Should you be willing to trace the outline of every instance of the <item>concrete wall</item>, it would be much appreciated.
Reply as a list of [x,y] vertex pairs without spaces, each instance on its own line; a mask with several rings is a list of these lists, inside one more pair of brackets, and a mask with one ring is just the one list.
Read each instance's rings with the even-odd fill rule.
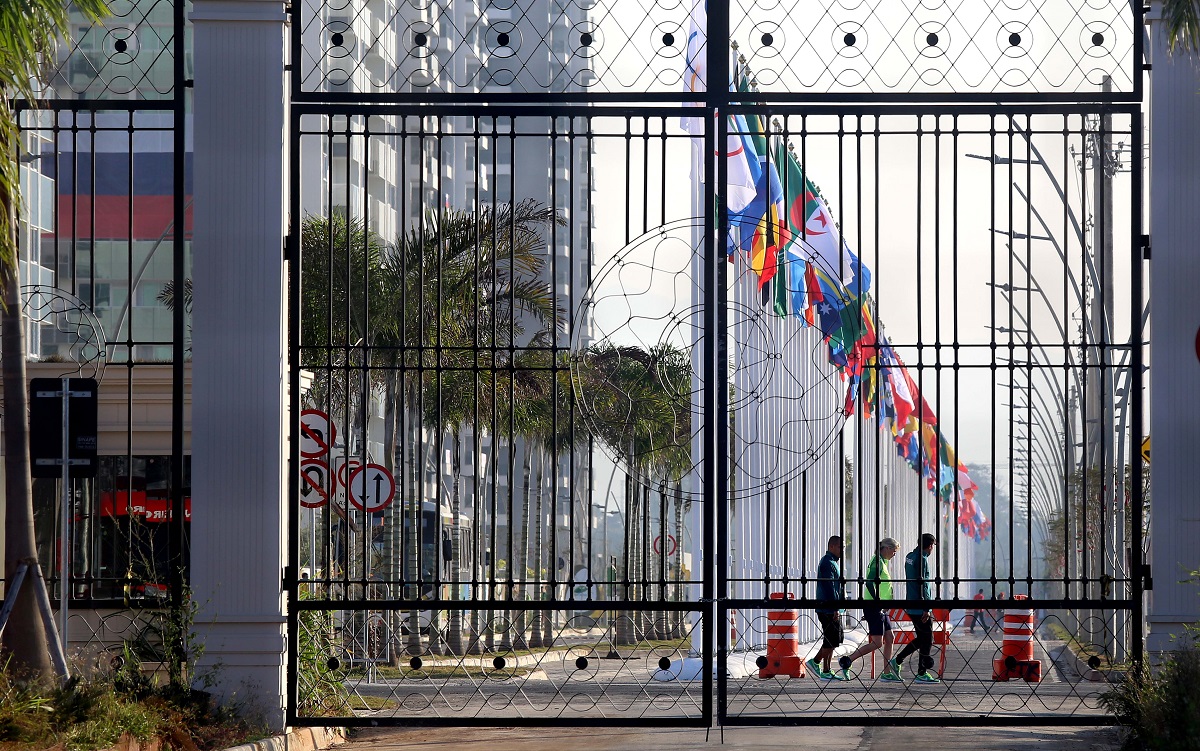
[[285,614],[282,581],[286,528],[287,376],[285,266],[283,260],[287,153],[284,63],[287,58],[284,6],[276,0],[197,0],[192,13],[195,37],[195,178],[193,428],[193,486],[192,557],[194,598],[201,608],[196,625],[207,646],[202,668],[221,663],[220,692],[250,698],[273,730],[284,727]]
[[1152,308],[1154,346],[1150,354],[1150,434],[1152,438],[1152,478],[1151,557],[1154,586],[1150,601],[1148,650],[1172,649],[1171,635],[1182,633],[1183,625],[1200,621],[1200,591],[1195,583],[1183,583],[1187,573],[1200,567],[1200,498],[1194,464],[1200,453],[1200,401],[1195,397],[1200,378],[1200,352],[1196,351],[1200,325],[1200,260],[1196,239],[1200,234],[1200,140],[1196,136],[1200,121],[1200,57],[1167,53],[1163,24],[1157,20],[1160,3],[1155,2],[1150,25],[1152,63],[1150,109],[1149,224],[1152,248],[1149,291]]

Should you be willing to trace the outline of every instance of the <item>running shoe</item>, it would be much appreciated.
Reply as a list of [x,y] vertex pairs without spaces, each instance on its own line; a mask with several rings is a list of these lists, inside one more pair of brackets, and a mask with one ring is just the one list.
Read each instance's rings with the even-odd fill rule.
[[880,680],[884,682],[903,682],[902,678],[890,670],[885,672],[880,675]]
[[887,664],[887,671],[895,675],[898,679],[902,679],[902,669],[901,664],[894,659],[890,659]]
[[841,656],[838,661],[840,670],[834,671],[835,678],[839,680],[848,681],[852,679],[853,675],[850,669],[854,663],[846,656]]
[[935,675],[928,672],[923,672],[915,676],[914,683],[935,684],[941,683],[941,679]]
[[822,671],[818,673],[818,678],[824,681],[828,681],[841,680],[835,673],[831,672]]
[[813,657],[804,662],[808,670],[815,677],[821,677],[824,672],[821,668],[820,665]]

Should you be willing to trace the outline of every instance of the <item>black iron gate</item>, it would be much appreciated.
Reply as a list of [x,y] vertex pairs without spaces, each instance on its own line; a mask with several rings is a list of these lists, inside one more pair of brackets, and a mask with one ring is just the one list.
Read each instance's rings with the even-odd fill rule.
[[[1108,723],[1099,695],[1141,655],[1145,468],[1136,450],[1142,425],[1141,10],[1122,2],[958,3],[729,4],[611,1],[562,4],[523,1],[474,4],[436,2],[293,5],[290,218],[293,443],[288,720],[294,724],[714,724]],[[861,655],[841,676],[800,675],[803,659],[819,647],[818,561],[835,534],[842,544],[844,654],[865,640],[866,570],[882,539],[900,541],[892,567],[897,641],[913,639],[911,611],[931,610],[934,637],[928,685],[911,682],[923,658],[906,660],[903,683],[886,683],[881,653]],[[909,601],[902,562],[925,532],[936,536],[928,591]]]

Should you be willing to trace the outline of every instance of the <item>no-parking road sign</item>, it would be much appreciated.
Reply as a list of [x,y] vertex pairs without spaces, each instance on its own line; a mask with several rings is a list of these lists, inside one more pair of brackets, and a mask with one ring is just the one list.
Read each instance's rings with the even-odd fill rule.
[[302,462],[300,470],[301,474],[300,492],[299,503],[306,508],[319,508],[328,503],[333,482],[328,465],[323,461],[315,459],[307,459]]
[[326,455],[336,439],[336,427],[326,412],[315,409],[307,409],[301,412],[300,425],[300,454],[306,458],[317,458]]
[[377,511],[387,507],[393,501],[395,494],[395,481],[390,472],[384,467],[378,464],[368,463],[350,473],[347,484],[349,499],[355,507],[368,513]]

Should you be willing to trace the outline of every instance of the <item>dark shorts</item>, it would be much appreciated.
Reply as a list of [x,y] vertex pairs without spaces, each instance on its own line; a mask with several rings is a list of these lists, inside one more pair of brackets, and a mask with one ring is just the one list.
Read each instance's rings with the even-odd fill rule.
[[840,617],[835,613],[818,613],[817,615],[823,631],[823,641],[822,648],[828,649],[832,649],[841,645],[844,639],[843,629]]
[[871,636],[882,636],[885,631],[892,631],[892,624],[888,615],[881,610],[864,609],[864,619],[868,626],[868,634]]

